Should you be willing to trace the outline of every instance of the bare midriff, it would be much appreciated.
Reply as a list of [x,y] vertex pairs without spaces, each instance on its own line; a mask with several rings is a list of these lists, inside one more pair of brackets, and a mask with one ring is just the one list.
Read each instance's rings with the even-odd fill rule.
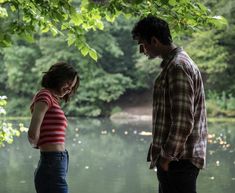
[[65,151],[65,145],[63,144],[44,144],[39,147],[40,151],[45,152],[55,152],[59,151],[57,152]]

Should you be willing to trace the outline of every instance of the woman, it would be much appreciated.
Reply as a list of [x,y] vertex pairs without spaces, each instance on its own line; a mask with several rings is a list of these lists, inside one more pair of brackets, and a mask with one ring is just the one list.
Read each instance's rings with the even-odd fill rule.
[[60,106],[60,101],[63,100],[67,102],[72,94],[74,93],[79,85],[79,77],[77,72],[71,65],[64,62],[59,62],[50,67],[50,69],[43,75],[41,83],[42,89],[38,91],[34,97],[30,107],[32,115],[28,133],[28,138],[31,145],[35,148],[40,149],[40,159],[35,174],[34,182],[37,193],[68,193],[68,188],[66,180],[66,175],[68,168],[68,153],[65,148],[65,132],[67,125],[67,120]]

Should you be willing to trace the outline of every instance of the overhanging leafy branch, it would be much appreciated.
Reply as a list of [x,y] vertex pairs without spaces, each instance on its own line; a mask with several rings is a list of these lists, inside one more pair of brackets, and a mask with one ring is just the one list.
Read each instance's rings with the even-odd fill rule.
[[126,16],[126,18],[137,18],[151,14],[156,15],[165,19],[170,23],[175,34],[182,32],[184,33],[212,26],[220,27],[226,25],[226,21],[223,17],[211,15],[210,11],[202,4],[197,0],[72,0],[0,0],[0,46],[9,46],[15,34],[29,41],[34,41],[35,37],[34,36],[35,33],[50,33],[54,35],[61,35],[66,37],[69,46],[74,45],[79,49],[84,56],[88,55],[96,61],[98,57],[96,51],[86,42],[86,34],[92,30],[104,30],[104,22],[113,22],[118,16],[122,14]]

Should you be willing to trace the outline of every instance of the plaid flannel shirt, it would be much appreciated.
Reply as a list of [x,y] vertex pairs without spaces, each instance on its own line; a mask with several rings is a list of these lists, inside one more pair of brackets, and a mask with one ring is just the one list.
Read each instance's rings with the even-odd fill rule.
[[171,161],[173,160],[186,159],[190,160],[195,166],[201,169],[205,166],[206,149],[207,139],[207,127],[204,88],[202,78],[199,70],[197,66],[182,48],[176,48],[162,61],[161,65],[163,69],[155,81],[153,96],[153,129],[152,131],[153,141],[149,148],[148,161],[151,161],[150,167],[151,169],[156,166],[159,156],[163,157]]

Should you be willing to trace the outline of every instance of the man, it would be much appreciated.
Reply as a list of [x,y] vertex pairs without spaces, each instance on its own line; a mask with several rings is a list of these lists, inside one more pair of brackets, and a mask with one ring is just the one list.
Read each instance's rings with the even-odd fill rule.
[[132,31],[133,38],[139,42],[140,53],[143,53],[151,59],[158,57],[162,59],[161,66],[162,70],[160,74],[155,80],[153,96],[153,128],[152,132],[153,140],[150,147],[148,155],[148,161],[151,161],[150,168],[157,167],[157,175],[159,183],[159,193],[196,193],[196,180],[200,169],[204,168],[205,163],[207,136],[207,128],[205,102],[203,83],[199,69],[193,61],[183,49],[173,44],[169,28],[167,22],[159,18],[153,16],[149,16],[139,21],[134,27]]

